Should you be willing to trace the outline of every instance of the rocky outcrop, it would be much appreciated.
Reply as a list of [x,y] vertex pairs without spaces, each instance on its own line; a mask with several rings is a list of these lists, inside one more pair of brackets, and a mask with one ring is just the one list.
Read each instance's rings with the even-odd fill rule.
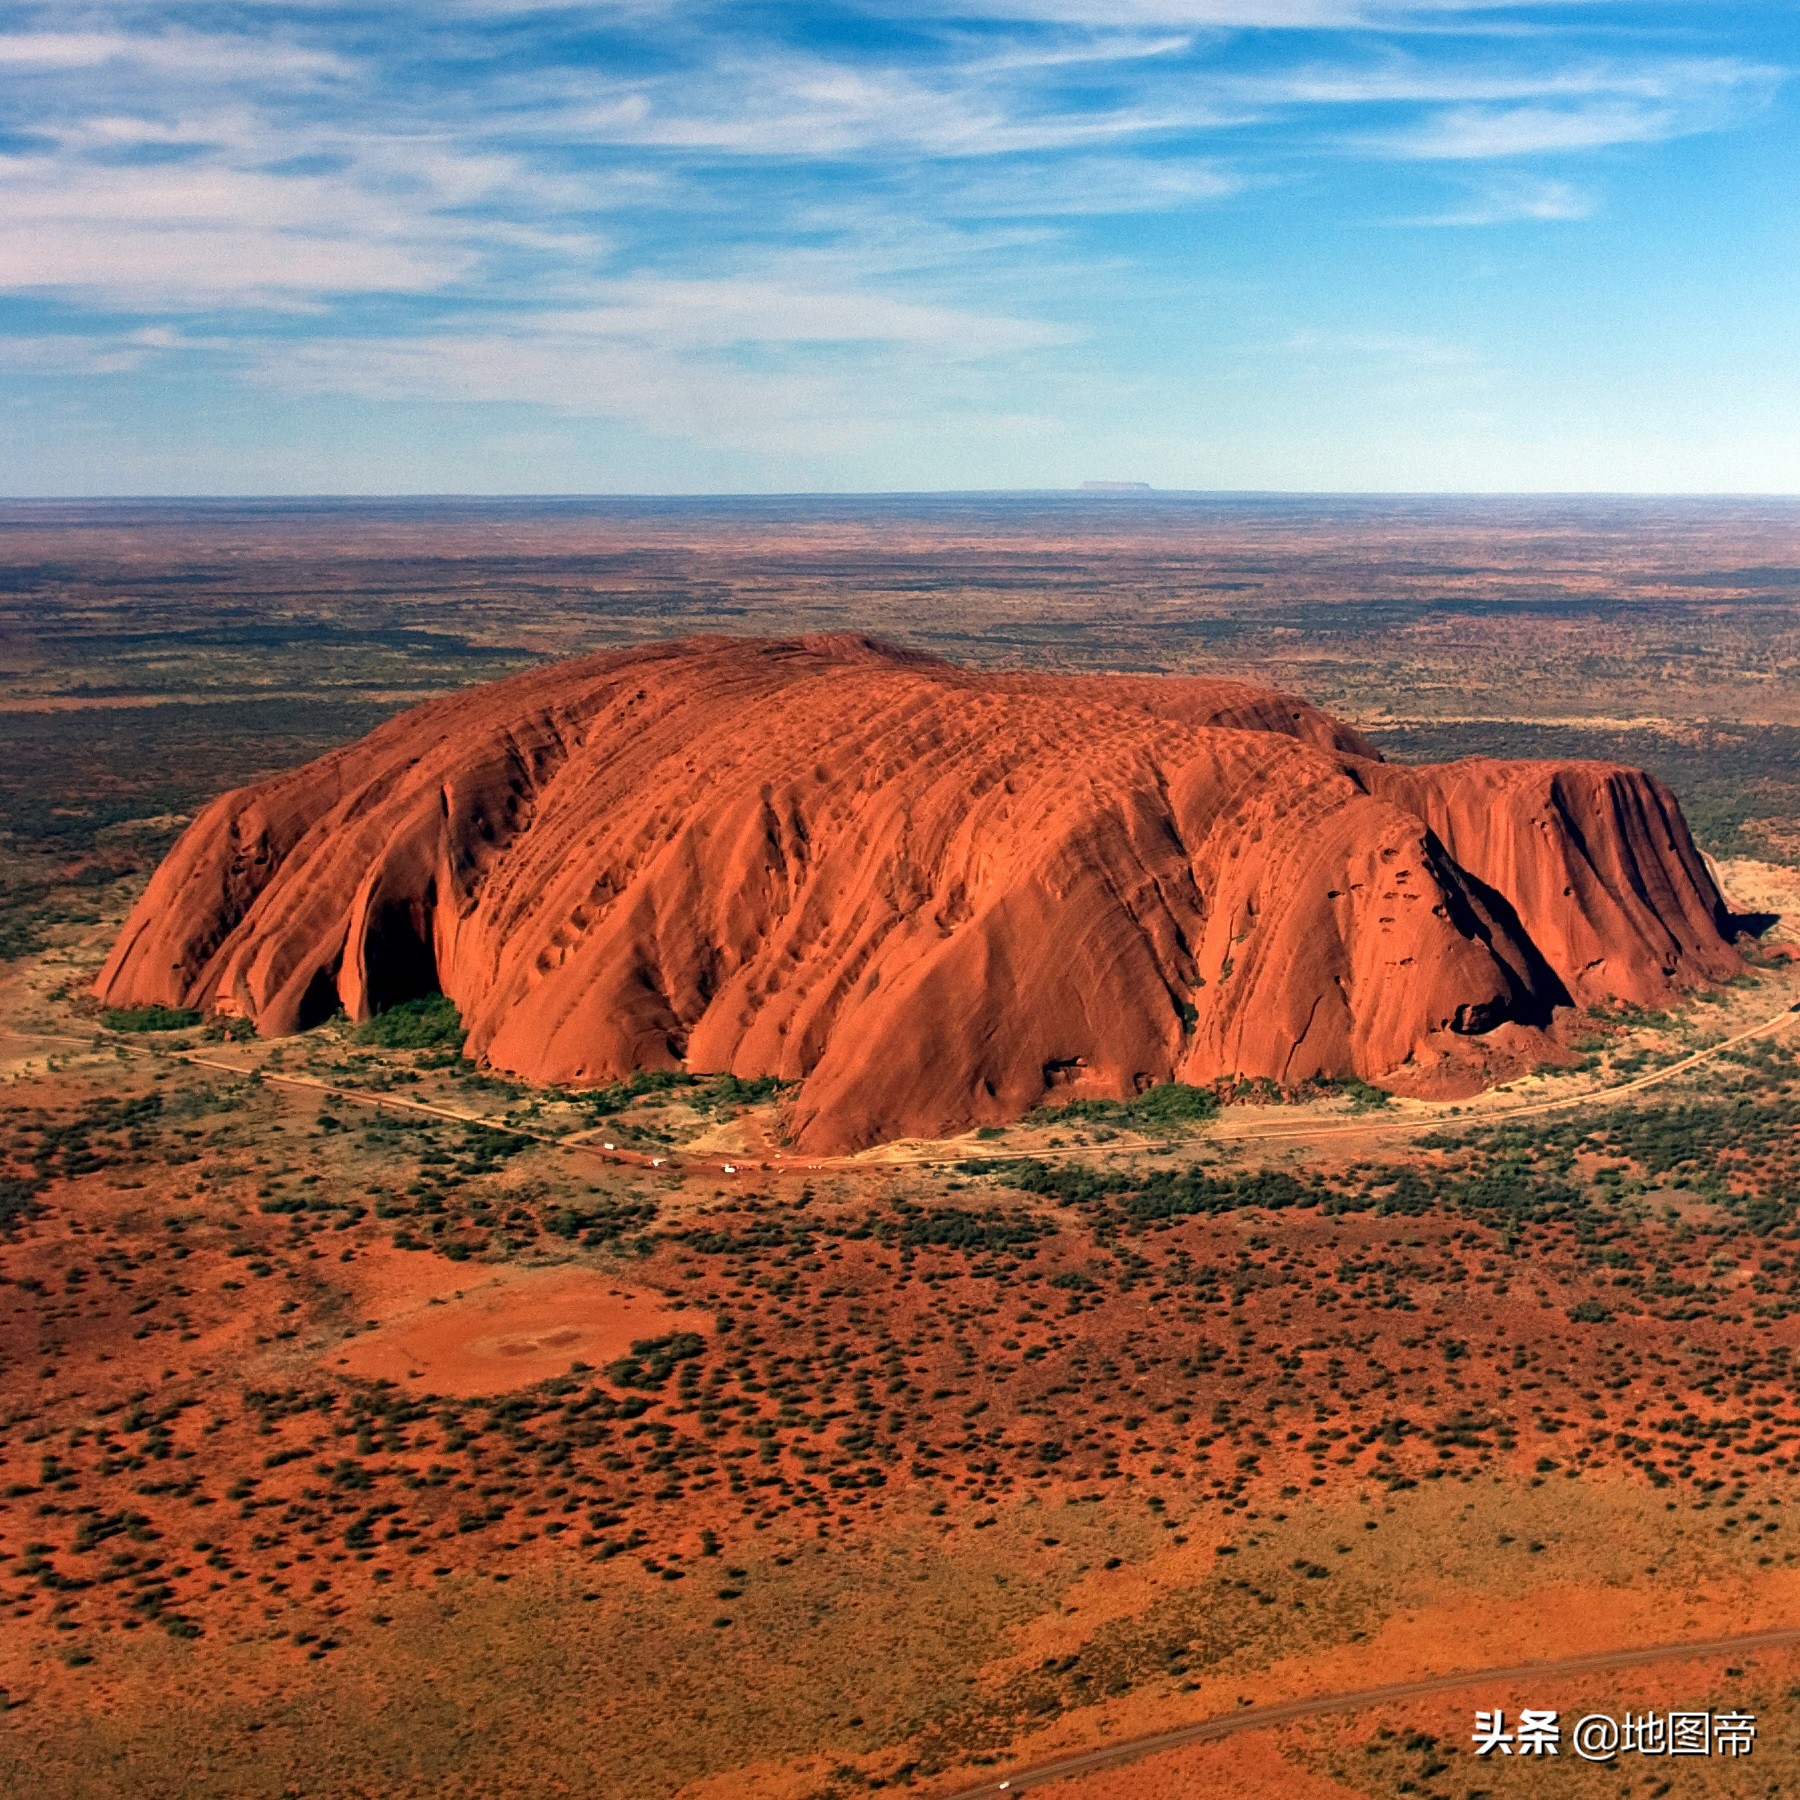
[[1464,1091],[1546,1053],[1549,1027],[1576,1004],[1661,1001],[1683,986],[1736,972],[1731,919],[1668,791],[1645,773],[1606,765],[1469,761],[1427,768],[1387,765],[1354,731],[1295,699],[1234,681],[980,673],[852,637],[790,641],[694,639],[558,665],[423,705],[319,762],[220,798],[197,818],[151,882],[96,984],[108,1004],[166,1003],[240,1016],[275,1035],[308,1027],[342,1006],[355,1018],[440,986],[463,1011],[472,1056],[532,1081],[596,1086],[636,1069],[683,1067],[799,1081],[792,1131],[802,1146],[829,1151],[1016,1118],[1054,1091],[1122,1096],[1157,1080],[1352,1075],[1414,1091]]

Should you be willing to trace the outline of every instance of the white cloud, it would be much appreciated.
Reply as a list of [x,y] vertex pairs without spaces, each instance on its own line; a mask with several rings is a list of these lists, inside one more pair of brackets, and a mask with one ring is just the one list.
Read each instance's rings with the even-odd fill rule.
[[1439,227],[1475,227],[1528,222],[1568,222],[1591,218],[1597,206],[1593,195],[1575,184],[1563,180],[1522,178],[1488,183],[1462,203],[1437,212],[1399,221],[1404,224]]
[[1648,58],[1630,61],[1583,58],[1508,66],[1504,63],[1438,60],[1391,52],[1378,58],[1334,63],[1311,62],[1256,76],[1228,78],[1220,85],[1243,104],[1261,107],[1337,107],[1452,104],[1476,105],[1523,101],[1578,101],[1595,98],[1713,109],[1735,95],[1761,97],[1782,74],[1778,69],[1737,59]]
[[1038,322],[982,315],[957,308],[929,305],[870,291],[807,289],[767,279],[677,280],[639,278],[609,285],[605,302],[582,310],[543,315],[534,329],[569,342],[623,338],[652,340],[674,347],[721,347],[749,344],[927,344],[952,357],[980,357],[1067,341],[1069,333]]
[[[1783,78],[1778,69],[1733,58],[1571,58],[1543,54],[1428,56],[1385,48],[1246,73],[1222,64],[1184,40],[1111,36],[1091,41],[1079,56],[1059,43],[1024,54],[959,53],[924,69],[879,63],[852,66],[804,53],[724,54],[677,75],[631,80],[562,76],[537,99],[536,128],[641,151],[789,162],[874,157],[961,160],[1037,155],[1044,161],[1277,122],[1307,145],[1308,117],[1368,108],[1437,109],[1345,147],[1376,155],[1443,157],[1516,154],[1511,143],[1573,150],[1717,127],[1735,110],[1760,104]],[[1067,84],[1055,79],[1058,67],[1104,62],[1104,73]]]
[[[1397,29],[1450,16],[1496,12],[1502,9],[1486,0],[1292,0],[967,0],[929,0],[929,11],[963,18],[1022,21],[1115,28],[1174,26],[1221,29]],[[1560,0],[1513,0],[1506,10],[1558,4]]]
[[476,254],[415,213],[402,199],[330,177],[282,175],[220,163],[103,166],[46,155],[0,158],[0,286],[14,291],[44,289],[175,306],[205,306],[224,300],[357,292],[425,292],[442,286],[472,268]]
[[983,431],[998,431],[988,365],[1071,342],[1075,334],[1052,324],[920,303],[868,289],[814,287],[768,278],[721,281],[634,280],[609,285],[599,305],[510,319],[504,326],[374,338],[315,337],[296,343],[268,343],[251,353],[253,378],[289,393],[342,394],[369,400],[531,406],[574,419],[607,419],[712,450],[804,452],[866,450],[896,431],[916,431],[922,416],[978,420]]
[[94,71],[113,65],[184,79],[277,79],[286,81],[349,76],[354,65],[338,54],[312,47],[243,36],[223,36],[187,31],[141,34],[110,31],[0,32],[0,69],[18,74]]
[[1621,99],[1608,99],[1567,106],[1459,107],[1438,112],[1414,126],[1369,140],[1371,146],[1393,156],[1422,160],[1467,160],[1578,152],[1621,144],[1657,141],[1697,127],[1685,124],[1674,108]]
[[1025,159],[1003,167],[985,165],[945,177],[932,190],[932,202],[947,213],[980,217],[1053,217],[1171,211],[1215,202],[1242,191],[1248,183],[1242,174],[1213,160],[1190,158],[1178,160],[1122,155],[1076,155],[1047,163]]
[[0,335],[0,367],[22,373],[97,376],[115,375],[137,370],[156,357],[181,346],[176,334],[163,327],[146,327],[131,331],[99,334],[51,333]]
[[263,383],[290,393],[347,395],[375,401],[438,402],[534,407],[572,419],[607,419],[709,450],[816,455],[869,450],[899,432],[916,432],[925,418],[1001,434],[1011,427],[989,384],[971,376],[968,363],[901,344],[882,359],[878,373],[814,352],[782,368],[750,367],[732,358],[686,354],[656,340],[587,336],[545,325],[518,330],[369,340],[312,339],[289,348],[273,347],[253,373]]
[[900,154],[938,158],[974,158],[1071,151],[1230,121],[1246,114],[1213,101],[1192,83],[1182,92],[1101,105],[1048,102],[994,71],[960,67],[923,74],[896,68],[853,69],[811,57],[771,56],[726,63],[699,75],[654,83],[622,84],[573,103],[542,121],[577,136],[619,146],[787,161]]
[[192,97],[165,111],[91,108],[37,133],[43,147],[0,157],[0,291],[52,291],[87,301],[169,309],[292,303],[360,294],[426,294],[477,278],[489,263],[522,256],[556,264],[597,259],[606,241],[592,222],[569,214],[611,193],[651,194],[656,180],[581,181],[541,171],[520,155],[442,132],[343,128],[324,120],[277,124],[246,94],[214,106]]

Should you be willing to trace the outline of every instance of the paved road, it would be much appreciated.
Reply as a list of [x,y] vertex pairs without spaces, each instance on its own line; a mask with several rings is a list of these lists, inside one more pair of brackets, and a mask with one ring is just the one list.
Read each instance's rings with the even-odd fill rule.
[[1800,1627],[1712,1639],[1599,1652],[1574,1657],[1462,1672],[1258,1706],[1034,1764],[952,1792],[944,1800],[993,1800],[1085,1774],[1096,1773],[1180,1747],[1322,1714],[1363,1710],[1395,1702],[1483,1687],[1482,1703],[1512,1708],[1522,1700],[1535,1703],[1548,1680],[1651,1663],[1753,1653],[1758,1650],[1800,1646]]

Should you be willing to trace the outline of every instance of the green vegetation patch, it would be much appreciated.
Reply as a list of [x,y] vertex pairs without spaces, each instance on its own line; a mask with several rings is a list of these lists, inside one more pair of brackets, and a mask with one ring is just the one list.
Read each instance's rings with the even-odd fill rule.
[[697,1112],[707,1113],[762,1103],[778,1096],[785,1084],[773,1076],[741,1078],[729,1073],[706,1077],[679,1070],[643,1070],[605,1088],[570,1095],[598,1117],[610,1116],[650,1097],[675,1092]]
[[641,1389],[658,1388],[665,1385],[679,1364],[700,1357],[705,1349],[705,1340],[695,1333],[677,1333],[661,1337],[633,1342],[629,1355],[608,1365],[607,1377],[617,1385]]
[[616,1244],[629,1233],[643,1231],[655,1221],[659,1207],[654,1200],[635,1196],[624,1200],[596,1194],[585,1201],[568,1203],[551,1209],[544,1218],[544,1228],[554,1236],[567,1240],[579,1239],[585,1248],[602,1248]]
[[672,1240],[701,1255],[751,1256],[785,1250],[811,1255],[822,1241],[871,1239],[908,1257],[919,1250],[946,1250],[976,1258],[1001,1253],[1029,1260],[1036,1242],[1056,1235],[1055,1223],[1029,1214],[992,1207],[977,1210],[953,1206],[923,1207],[901,1198],[887,1212],[870,1210],[856,1219],[783,1220],[765,1216],[736,1231],[692,1228],[671,1234]]
[[1156,1171],[1142,1176],[1075,1162],[1052,1165],[1032,1158],[1004,1164],[964,1165],[971,1172],[994,1173],[1019,1190],[1086,1207],[1109,1206],[1131,1223],[1142,1224],[1185,1216],[1223,1213],[1250,1207],[1276,1209],[1324,1202],[1329,1197],[1321,1186],[1311,1186],[1282,1171],[1264,1170],[1215,1177],[1201,1170]]
[[1250,1209],[1319,1208],[1329,1213],[1371,1212],[1383,1215],[1419,1216],[1436,1209],[1466,1213],[1496,1225],[1588,1219],[1589,1202],[1580,1190],[1517,1159],[1470,1171],[1393,1165],[1367,1169],[1355,1183],[1316,1173],[1305,1181],[1278,1168],[1215,1175],[1202,1169],[1158,1170],[1142,1174],[1080,1162],[1051,1164],[1037,1159],[963,1163],[963,1173],[996,1176],[1010,1187],[1084,1209],[1099,1228],[1109,1224],[1141,1229],[1187,1217],[1215,1215]]
[[108,1030],[132,1033],[166,1032],[189,1029],[201,1024],[201,1014],[194,1010],[153,1005],[108,1010],[101,1013],[101,1022]]
[[771,1076],[743,1078],[727,1073],[713,1079],[703,1092],[695,1097],[695,1104],[703,1110],[759,1104],[777,1096],[784,1085],[778,1078]]
[[460,1051],[466,1036],[458,1008],[446,997],[440,994],[403,1002],[381,1013],[355,1029],[355,1041],[391,1049],[417,1050],[450,1047]]
[[1079,1099],[1046,1111],[1042,1116],[1051,1122],[1080,1121],[1162,1130],[1203,1122],[1216,1116],[1219,1109],[1218,1097],[1210,1090],[1174,1081],[1154,1085],[1130,1100]]
[[570,1096],[599,1116],[606,1116],[623,1110],[642,1098],[674,1089],[694,1088],[699,1079],[683,1070],[649,1070],[635,1072],[626,1079],[602,1089],[584,1092]]
[[906,1201],[899,1203],[896,1218],[874,1221],[870,1227],[877,1240],[910,1248],[948,1248],[971,1253],[1004,1250],[1017,1250],[1053,1233],[1050,1223],[1026,1214],[990,1208],[977,1212],[950,1206],[923,1208]]

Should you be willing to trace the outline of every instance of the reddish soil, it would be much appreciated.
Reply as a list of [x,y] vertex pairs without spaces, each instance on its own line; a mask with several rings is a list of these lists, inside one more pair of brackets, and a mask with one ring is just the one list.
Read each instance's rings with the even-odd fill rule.
[[471,1054],[534,1081],[593,1086],[642,1069],[680,1067],[802,1082],[791,1129],[802,1148],[827,1152],[1013,1120],[1058,1091],[1120,1099],[1156,1082],[1358,1076],[1409,1091],[1465,1092],[1549,1054],[1547,1027],[1578,1003],[1661,1004],[1683,986],[1736,973],[1732,919],[1668,790],[1644,773],[1599,763],[1385,764],[1355,732],[1296,699],[1231,681],[978,673],[854,636],[789,641],[697,639],[558,665],[416,708],[345,751],[214,801],[153,878],[96,986],[110,1005],[164,1003],[250,1017],[264,1033],[291,1033],[343,1006],[357,1019],[440,985],[464,1014]]
[[503,1269],[462,1272],[414,1257],[395,1259],[431,1278],[432,1293],[422,1299],[385,1294],[381,1301],[390,1309],[373,1330],[351,1340],[329,1359],[332,1367],[353,1378],[390,1381],[411,1392],[471,1397],[505,1393],[571,1372],[571,1365],[593,1367],[625,1357],[633,1343],[696,1329],[697,1315],[677,1311],[656,1294],[630,1288],[586,1269]]
[[[776,1175],[729,1194],[707,1177],[596,1191],[578,1152],[521,1139],[493,1162],[450,1122],[365,1120],[273,1085],[101,1056],[17,1089],[2,1139],[13,1196],[0,1341],[9,1401],[0,1416],[0,1683],[30,1702],[14,1721],[88,1757],[71,1737],[127,1690],[160,1707],[165,1657],[212,1691],[396,1678],[402,1712],[418,1705],[410,1633],[431,1629],[440,1661],[466,1638],[490,1681],[494,1619],[523,1645],[645,1627],[648,1661],[666,1678],[674,1618],[707,1696],[692,1712],[646,1688],[628,1750],[569,1791],[665,1796],[708,1768],[727,1792],[818,1795],[839,1757],[886,1781],[917,1764],[941,1791],[991,1768],[1266,1700],[1440,1669],[1782,1622],[1800,1590],[1786,1514],[1800,1443],[1791,1372],[1800,1332],[1800,1240],[1750,1207],[1793,1188],[1796,1147],[1784,1099],[1755,1110],[1749,1092],[1794,1073],[1783,1053],[1759,1048],[1716,1146],[1683,1114],[1598,1118],[1580,1150],[1540,1147],[1561,1182],[1601,1185],[1633,1131],[1632,1193],[1605,1201],[1484,1150],[1422,1145],[1403,1165],[1219,1170],[1213,1183],[1046,1194],[964,1174]],[[827,1631],[836,1662],[915,1591],[946,1611],[972,1594],[995,1615],[958,1653],[977,1685],[940,1718],[944,1676],[914,1641],[856,1675],[830,1717],[777,1732],[701,1721],[734,1691],[810,1704],[792,1659]],[[1261,1778],[1255,1745],[1182,1755],[1177,1779]],[[1668,1157],[1687,1153],[1746,1192],[1702,1204],[1669,1177]],[[360,1739],[325,1793],[410,1790],[362,1775]],[[304,1771],[320,1726],[295,1716],[280,1742]],[[608,1648],[592,1691],[621,1695],[632,1678]],[[228,1727],[246,1759],[275,1754],[259,1699],[255,1739]],[[597,1336],[557,1342],[585,1293]],[[671,1773],[629,1783],[620,1771],[652,1752]],[[560,1661],[545,1694],[586,1696]],[[487,1765],[455,1792],[505,1792]],[[920,1686],[877,1711],[915,1665]]]

